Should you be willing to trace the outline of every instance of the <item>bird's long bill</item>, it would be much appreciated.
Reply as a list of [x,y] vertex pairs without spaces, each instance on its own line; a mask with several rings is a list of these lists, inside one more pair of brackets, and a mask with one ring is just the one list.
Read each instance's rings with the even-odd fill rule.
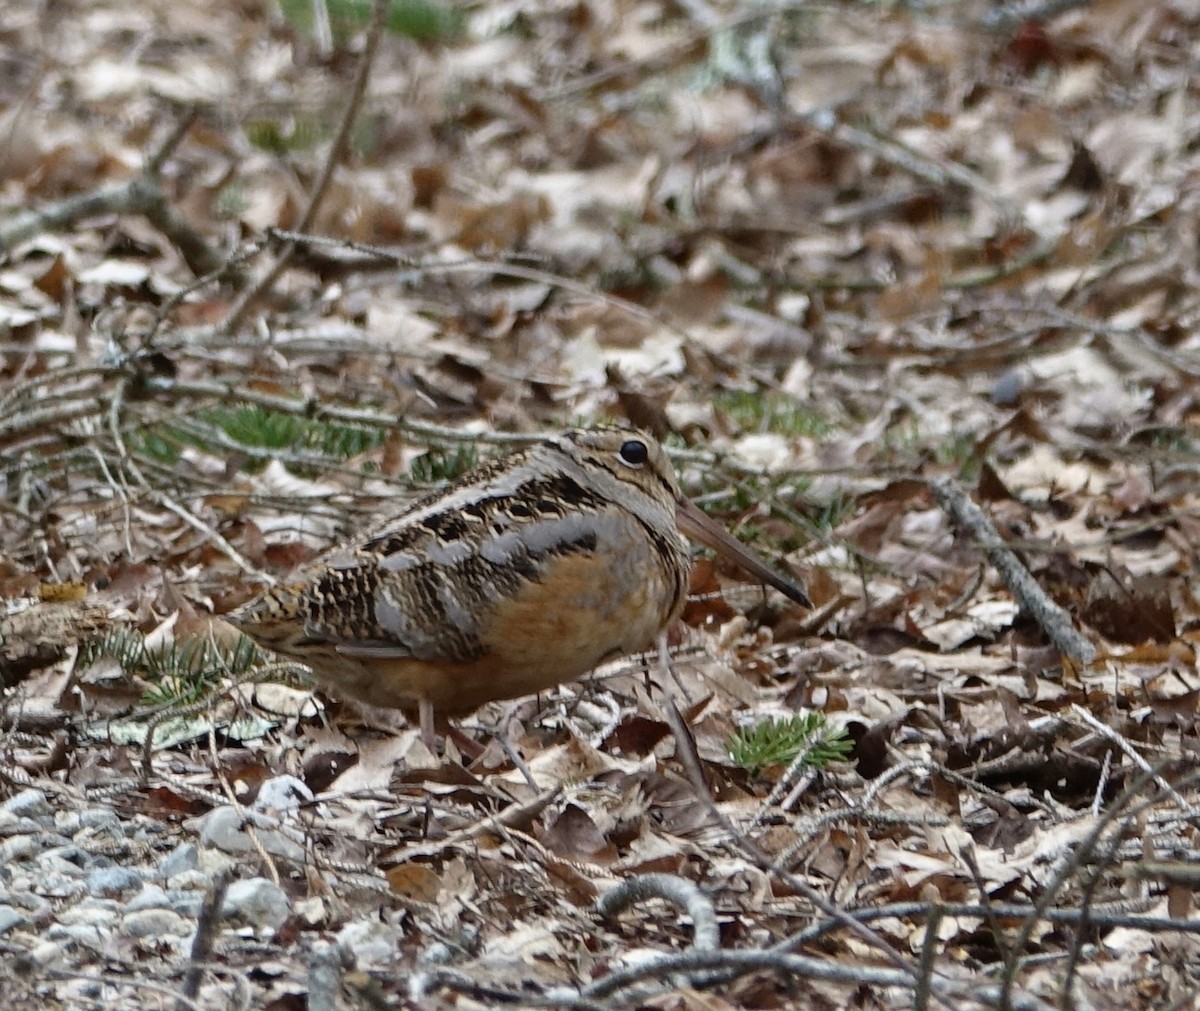
[[806,607],[812,606],[806,594],[797,584],[778,573],[716,522],[711,519],[689,500],[680,497],[677,501],[677,524],[683,534],[735,562],[748,574],[777,589],[792,600]]

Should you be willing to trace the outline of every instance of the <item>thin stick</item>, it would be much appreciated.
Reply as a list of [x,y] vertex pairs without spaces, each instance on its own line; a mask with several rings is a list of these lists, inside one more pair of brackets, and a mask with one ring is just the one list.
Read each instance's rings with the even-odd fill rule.
[[957,527],[979,544],[1021,606],[1043,629],[1054,646],[1075,662],[1086,665],[1096,657],[1096,648],[1073,627],[1071,616],[1048,596],[1016,555],[1003,541],[992,522],[955,480],[940,475],[928,483],[935,498]]
[[692,950],[716,950],[720,947],[719,932],[713,903],[695,884],[676,875],[660,873],[649,873],[626,879],[600,897],[596,904],[597,911],[603,919],[614,918],[628,906],[653,898],[661,898],[682,908],[692,920],[693,931]]
[[[211,956],[221,921],[221,911],[228,885],[232,876],[230,870],[226,869],[215,876],[203,900],[197,920],[197,927],[189,957],[190,963],[183,981],[183,995],[190,1002],[198,997],[205,964]],[[185,1006],[177,1004],[176,1011],[182,1011]]]
[[[387,0],[373,0],[371,20],[368,27],[363,53],[359,63],[348,100],[327,158],[296,230],[302,233],[309,231],[327,192],[335,170],[345,157],[354,125],[358,117],[383,29],[384,19],[388,6]],[[234,332],[243,321],[250,308],[271,289],[290,261],[296,246],[289,242],[279,252],[274,262],[257,282],[250,286],[235,303],[219,330],[225,333]]]

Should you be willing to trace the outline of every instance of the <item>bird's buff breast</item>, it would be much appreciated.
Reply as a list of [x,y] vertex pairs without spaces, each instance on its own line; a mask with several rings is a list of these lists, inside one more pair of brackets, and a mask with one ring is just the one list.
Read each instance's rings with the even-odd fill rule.
[[370,704],[413,712],[419,699],[428,699],[440,716],[452,717],[467,714],[488,701],[532,694],[582,676],[607,659],[648,648],[682,606],[658,566],[647,566],[637,547],[622,554],[565,555],[547,562],[540,579],[526,583],[517,593],[492,602],[479,626],[485,655],[466,664],[396,657],[365,660],[329,651],[329,656],[308,658],[316,674],[334,693]]

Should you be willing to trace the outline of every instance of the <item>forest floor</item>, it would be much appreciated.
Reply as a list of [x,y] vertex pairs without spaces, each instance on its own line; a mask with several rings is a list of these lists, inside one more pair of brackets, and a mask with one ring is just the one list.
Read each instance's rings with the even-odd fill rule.
[[[400,0],[373,13],[370,0],[44,0],[8,6],[0,30],[0,712],[0,1002],[6,1006],[327,1009],[344,1007],[967,1008],[1194,1008],[1200,984],[1197,579],[1200,376],[1200,4],[1193,0],[997,3],[725,2],[718,0]],[[809,611],[707,559],[696,562],[690,607],[671,634],[675,679],[651,656],[628,657],[541,696],[487,706],[460,727],[488,746],[477,760],[430,755],[413,729],[313,692],[305,673],[241,642],[219,617],[311,558],[494,453],[579,423],[635,423],[665,441],[687,495],[810,592]]]

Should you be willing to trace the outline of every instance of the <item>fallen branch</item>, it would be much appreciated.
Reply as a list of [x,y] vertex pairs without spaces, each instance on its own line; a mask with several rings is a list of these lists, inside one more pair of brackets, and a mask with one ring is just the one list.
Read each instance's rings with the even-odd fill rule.
[[1046,633],[1053,645],[1074,662],[1086,665],[1094,659],[1097,650],[1092,643],[1075,629],[1070,615],[1049,597],[1011,549],[1006,546],[992,522],[955,480],[942,476],[930,480],[929,486],[940,507],[944,510],[958,529],[972,538],[985,552],[1020,605]]
[[204,898],[197,919],[197,925],[190,953],[190,964],[185,974],[182,990],[185,1001],[176,1003],[176,1011],[184,1011],[199,995],[205,965],[211,957],[221,922],[221,910],[232,873],[229,868],[216,874]]
[[[374,0],[364,48],[345,108],[327,158],[296,230],[303,233],[309,230],[326,195],[335,169],[343,160],[349,148],[352,129],[357,121],[384,26],[384,17],[389,6],[386,0]],[[242,292],[218,329],[225,334],[236,331],[250,309],[270,291],[291,260],[296,247],[289,242],[279,252],[274,260],[257,280]]]
[[653,898],[661,898],[682,908],[692,920],[693,930],[692,950],[710,951],[719,949],[719,935],[714,908],[710,899],[693,883],[676,875],[660,873],[649,873],[626,879],[600,897],[596,904],[598,914],[605,919],[615,918],[620,912],[631,905]]
[[129,180],[73,196],[0,222],[0,255],[10,254],[18,245],[43,233],[66,229],[88,218],[109,214],[141,214],[176,247],[194,274],[204,275],[222,270],[226,262],[223,257],[210,247],[205,237],[170,206],[161,185],[161,167],[182,140],[195,118],[195,110],[185,116],[155,153],[149,157],[141,173]]

